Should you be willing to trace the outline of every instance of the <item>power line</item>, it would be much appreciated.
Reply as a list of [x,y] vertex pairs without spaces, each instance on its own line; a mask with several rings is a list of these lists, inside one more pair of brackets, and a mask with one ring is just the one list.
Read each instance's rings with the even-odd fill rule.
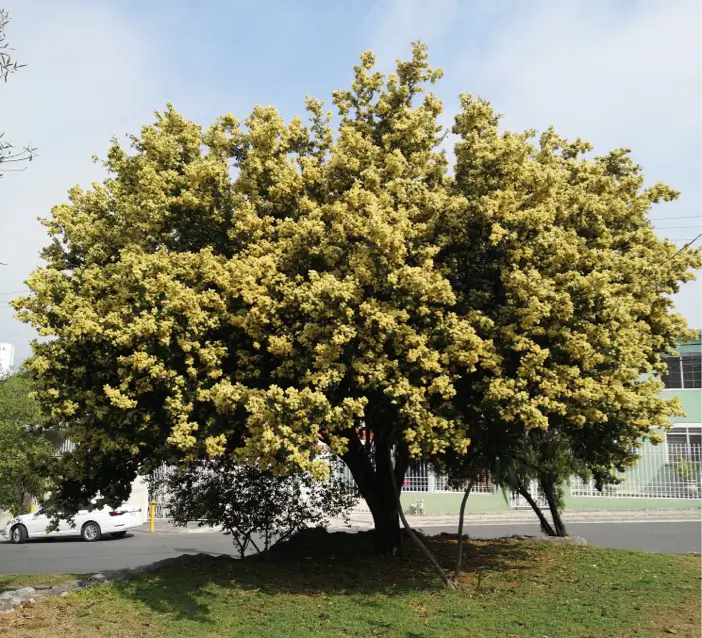
[[651,217],[650,219],[653,221],[666,221],[670,220],[689,219],[698,219],[702,220],[702,217],[699,215],[693,215],[689,216],[681,216],[663,217],[659,218]]
[[660,227],[656,227],[657,230],[676,229],[688,229],[695,228],[697,229],[701,227],[699,225],[695,225],[693,226],[680,226],[664,227],[666,226]]
[[666,263],[675,257],[680,253],[687,248],[701,237],[702,237],[702,233],[701,233],[696,236],[696,237],[692,239],[669,258],[664,262],[662,263]]
[[0,293],[0,296],[4,296],[21,293],[24,292],[29,292],[29,289],[20,289],[22,290],[17,290]]

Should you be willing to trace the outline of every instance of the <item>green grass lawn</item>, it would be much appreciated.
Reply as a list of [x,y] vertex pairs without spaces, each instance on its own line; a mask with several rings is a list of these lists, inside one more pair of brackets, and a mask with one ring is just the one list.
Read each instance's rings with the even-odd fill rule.
[[[63,598],[47,600],[0,618],[0,634],[40,638],[70,636],[296,637],[478,638],[518,636],[542,638],[648,636],[700,636],[700,555],[666,555],[539,543],[470,541],[466,549],[466,573],[459,591],[445,591],[426,563],[408,543],[404,557],[379,559],[369,552],[370,540],[366,534],[348,535],[335,534],[282,547],[265,558],[251,557],[241,562],[229,558],[183,557],[167,568]],[[456,544],[447,538],[428,541],[444,565],[451,565]]]

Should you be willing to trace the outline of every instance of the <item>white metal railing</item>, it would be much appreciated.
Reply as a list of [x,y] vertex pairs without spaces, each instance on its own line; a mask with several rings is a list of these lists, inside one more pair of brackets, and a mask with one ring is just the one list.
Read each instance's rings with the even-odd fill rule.
[[[404,480],[402,492],[462,492],[465,488],[461,486],[450,486],[447,475],[435,474],[428,464],[420,462],[412,462],[409,467]],[[344,482],[351,488],[355,489],[355,483],[350,471],[340,460],[336,459],[332,463],[333,470],[338,473]],[[488,477],[474,484],[471,492],[493,494],[496,490]]]
[[699,499],[702,492],[700,482],[701,478],[702,444],[670,443],[666,442],[656,446],[647,443],[640,449],[640,459],[636,465],[620,475],[622,482],[618,484],[605,486],[601,492],[596,489],[593,481],[585,482],[575,476],[571,481],[571,496],[638,498]]
[[[449,483],[448,476],[434,473],[428,464],[420,462],[412,462],[408,468],[404,482],[403,491],[408,492],[464,492],[465,486],[454,486]],[[473,484],[472,493],[492,494],[496,491],[488,476]]]
[[[549,507],[546,497],[537,480],[532,480],[527,487],[529,493],[532,499],[536,502],[537,506],[543,510],[547,510]],[[531,505],[523,495],[517,491],[510,491],[510,508],[519,510],[526,509],[531,509]]]
[[65,438],[60,444],[55,446],[53,455],[59,457],[63,454],[68,453],[73,451],[77,448],[77,444]]
[[165,464],[163,464],[153,472],[151,476],[151,481],[149,499],[155,501],[155,519],[170,519],[170,513],[169,502],[170,496],[165,484],[168,477],[173,468]]
[[359,497],[351,511],[358,513],[370,513],[370,509],[364,499],[360,496],[354,479],[349,469],[342,460],[337,457],[330,457],[329,460],[331,471],[339,477],[348,492],[355,494]]
[[[428,464],[420,462],[412,462],[409,467],[405,479],[402,492],[407,493],[431,493],[463,492],[464,488],[460,486],[453,487],[449,484],[447,476],[434,473]],[[349,469],[340,459],[336,458],[331,461],[332,470],[337,473],[350,491],[357,493],[355,482]],[[495,488],[490,480],[486,478],[474,484],[472,491],[478,494],[491,494],[495,492]],[[370,510],[364,499],[360,498],[352,510],[356,512],[363,512],[368,513]]]

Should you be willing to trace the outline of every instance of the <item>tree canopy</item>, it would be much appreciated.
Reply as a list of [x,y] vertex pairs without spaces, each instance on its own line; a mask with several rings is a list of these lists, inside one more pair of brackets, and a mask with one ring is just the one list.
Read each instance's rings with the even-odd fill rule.
[[676,199],[680,194],[662,183],[645,189],[642,171],[623,148],[593,158],[591,145],[579,139],[570,142],[550,128],[539,136],[533,131],[500,133],[498,117],[487,102],[465,95],[453,130],[457,135],[454,189],[465,200],[457,218],[447,217],[438,258],[464,312],[478,312],[490,327],[484,333],[495,347],[496,370],[464,376],[457,384],[457,400],[474,442],[474,453],[452,461],[461,476],[474,455],[484,461],[502,456],[502,466],[518,469],[521,491],[533,477],[543,489],[559,527],[557,508],[559,486],[572,475],[593,476],[598,485],[618,481],[616,473],[637,462],[636,450],[646,438],[658,441],[669,417],[680,412],[678,404],[657,397],[661,382],[651,372],[661,371],[660,354],[675,348],[675,339],[693,336],[680,316],[674,313],[670,296],[679,290],[680,283],[693,278],[692,268],[699,268],[699,251],[679,248],[657,236],[648,217],[652,205]]
[[25,372],[5,376],[0,379],[0,511],[5,510],[20,513],[28,507],[31,496],[43,498],[47,483],[47,476],[42,470],[53,451],[53,446],[42,430],[44,420],[38,403],[33,396],[35,385],[30,375]]
[[36,344],[30,366],[43,383],[40,399],[51,420],[79,447],[60,462],[59,497],[68,508],[99,491],[108,499],[123,500],[135,475],[163,461],[193,460],[227,454],[260,467],[325,473],[318,446],[323,441],[347,463],[378,524],[385,511],[396,520],[394,493],[411,458],[465,453],[471,444],[471,424],[558,432],[585,463],[607,467],[627,459],[600,455],[610,440],[628,443],[665,424],[677,407],[656,397],[660,384],[640,376],[661,369],[660,356],[685,334],[685,320],[673,313],[669,297],[699,264],[699,253],[657,238],[647,215],[652,204],[678,196],[663,184],[644,189],[642,172],[623,149],[593,158],[585,141],[568,142],[549,129],[534,143],[534,132],[499,132],[499,119],[488,102],[464,94],[455,123],[455,162],[452,167],[442,146],[441,101],[426,89],[443,75],[428,65],[426,46],[416,43],[411,59],[386,76],[375,71],[373,54],[363,53],[350,89],[333,93],[334,118],[317,98],[307,98],[308,123],[297,117],[286,124],[274,108],[258,106],[243,123],[228,114],[204,130],[169,107],[132,139],[131,153],[113,141],[104,164],[108,177],[88,189],[72,188],[67,203],[55,206],[45,224],[53,241],[41,254],[46,261],[27,281],[32,293],[14,302],[20,317],[54,339]]

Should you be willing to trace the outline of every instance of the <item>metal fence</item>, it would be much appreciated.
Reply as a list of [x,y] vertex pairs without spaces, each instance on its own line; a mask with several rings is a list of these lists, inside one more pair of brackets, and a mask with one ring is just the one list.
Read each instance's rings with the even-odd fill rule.
[[170,496],[165,486],[166,480],[169,474],[174,469],[164,463],[152,473],[148,480],[149,490],[149,501],[155,501],[155,518],[165,520],[170,519],[169,502]]
[[68,453],[73,451],[77,448],[77,444],[73,442],[68,439],[64,439],[59,443],[56,444],[54,450],[54,456],[58,457],[65,453]]
[[636,466],[621,474],[622,482],[618,484],[605,486],[601,492],[597,490],[592,481],[586,482],[574,477],[571,481],[571,496],[639,498],[699,499],[702,493],[700,465],[702,461],[702,444],[670,443],[666,442],[655,446],[647,442],[639,452],[641,457]]
[[[408,469],[404,483],[403,492],[462,492],[466,489],[467,485],[454,485],[449,482],[448,476],[434,473],[428,464],[420,462],[412,462]],[[486,476],[472,486],[472,493],[478,493],[491,494],[495,492],[494,486],[488,477]]]
[[[545,511],[548,510],[549,506],[546,497],[537,480],[532,480],[527,487],[527,491],[539,508]],[[524,496],[517,491],[511,491],[509,503],[511,509],[520,510],[531,510],[532,506]]]
[[351,511],[357,513],[370,513],[370,509],[364,499],[360,495],[354,479],[349,469],[341,459],[337,457],[329,457],[330,471],[339,477],[349,493],[356,495],[358,499]]
[[[407,472],[402,489],[403,493],[440,493],[463,492],[466,487],[450,485],[447,475],[435,474],[428,464],[420,462],[411,462]],[[346,465],[339,458],[334,458],[331,462],[332,471],[340,477],[349,490],[358,493],[352,474]],[[473,484],[472,493],[491,494],[495,492],[495,488],[488,476]],[[370,510],[364,499],[359,496],[359,500],[352,510],[358,513],[368,513]]]
[[[655,446],[647,443],[640,450],[640,459],[636,466],[621,475],[623,480],[621,484],[606,486],[601,492],[596,489],[593,482],[586,482],[574,477],[570,484],[571,496],[635,498],[699,499],[702,494],[701,478],[702,454],[702,444],[666,443]],[[441,493],[462,492],[464,487],[449,484],[447,476],[434,473],[427,463],[413,462],[408,469],[402,491],[406,493]],[[152,487],[150,498],[156,501],[156,519],[169,519],[169,496],[162,486],[170,469],[164,465],[156,471],[149,482]],[[335,456],[330,462],[332,471],[341,478],[349,491],[359,494],[349,468]],[[488,476],[473,486],[472,492],[479,494],[493,494],[497,491]],[[547,503],[536,482],[532,482],[528,489],[540,506],[546,509]],[[526,500],[517,493],[511,495],[510,506],[514,509],[531,508]],[[360,497],[353,511],[366,513],[370,511],[364,500]]]

